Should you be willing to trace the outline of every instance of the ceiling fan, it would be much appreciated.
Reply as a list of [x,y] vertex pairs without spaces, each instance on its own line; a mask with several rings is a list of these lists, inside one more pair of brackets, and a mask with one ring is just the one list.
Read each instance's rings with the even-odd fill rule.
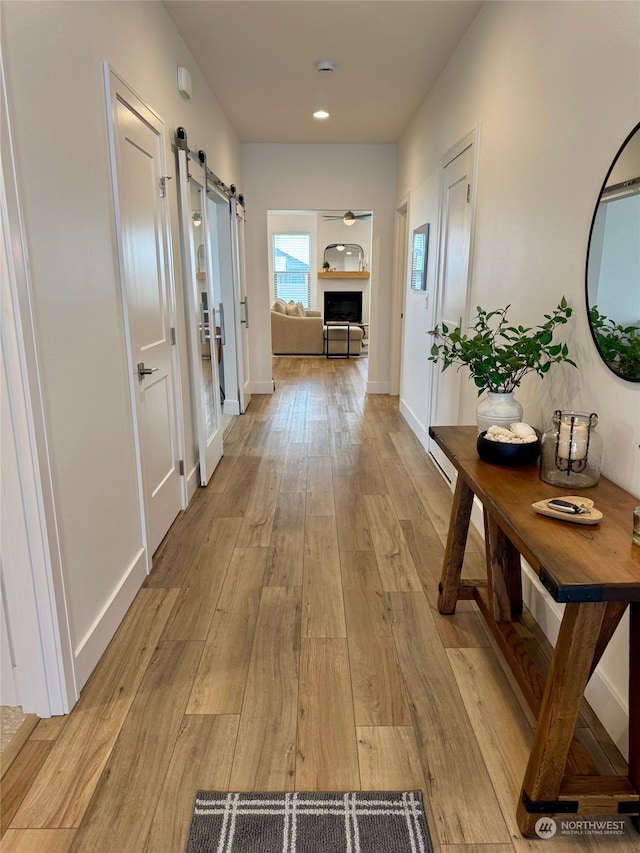
[[354,224],[357,220],[364,221],[371,221],[372,215],[371,213],[367,213],[356,215],[352,211],[348,211],[341,215],[325,215],[322,217],[326,220],[342,220],[345,225],[350,226]]

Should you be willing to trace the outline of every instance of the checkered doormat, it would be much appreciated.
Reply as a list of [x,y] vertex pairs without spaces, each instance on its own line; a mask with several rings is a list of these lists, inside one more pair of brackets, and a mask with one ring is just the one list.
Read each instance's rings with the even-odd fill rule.
[[296,793],[228,793],[199,791],[196,796],[190,830],[185,853],[432,853],[432,847],[425,818],[421,791],[396,792]]

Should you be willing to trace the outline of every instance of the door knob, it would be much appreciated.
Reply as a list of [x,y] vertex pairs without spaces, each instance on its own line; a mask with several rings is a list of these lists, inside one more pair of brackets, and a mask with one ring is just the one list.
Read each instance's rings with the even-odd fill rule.
[[157,367],[149,368],[145,368],[144,361],[137,364],[138,381],[142,381],[145,375],[149,375],[159,370]]

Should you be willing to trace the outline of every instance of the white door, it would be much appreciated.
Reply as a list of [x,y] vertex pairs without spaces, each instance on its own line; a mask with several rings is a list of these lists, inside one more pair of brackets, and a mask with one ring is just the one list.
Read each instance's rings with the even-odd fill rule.
[[[451,328],[466,324],[470,268],[474,156],[474,139],[467,137],[452,153],[452,157],[443,159],[441,187],[437,287],[437,325]],[[453,366],[443,373],[439,365],[432,368],[433,375],[430,425],[451,425],[459,423],[462,382],[468,380],[468,375]],[[453,476],[453,468],[434,443],[430,441],[429,448],[431,453],[451,479]]]
[[231,207],[227,196],[221,194],[209,184],[207,188],[208,196],[208,218],[210,241],[212,247],[213,291],[216,316],[216,329],[220,342],[217,349],[221,356],[221,362],[219,366],[222,409],[223,415],[235,416],[240,414],[240,383],[238,379],[235,315],[236,311],[233,274],[233,263],[231,235]]
[[213,273],[205,171],[203,166],[189,157],[186,150],[178,150],[183,281],[190,350],[190,357],[198,448],[200,485],[206,486],[223,454],[223,430],[222,426],[218,361],[219,340],[216,336],[216,322],[213,286]]
[[120,269],[129,351],[132,391],[138,447],[143,508],[149,554],[154,553],[182,506],[182,488],[176,427],[175,367],[172,341],[173,291],[170,277],[168,247],[169,233],[165,206],[164,125],[161,119],[147,107],[111,71],[110,78],[112,137],[115,165],[114,184]]
[[249,335],[250,311],[246,285],[244,245],[244,209],[232,198],[231,203],[232,250],[233,254],[233,274],[235,298],[236,341],[237,370],[239,390],[240,413],[244,413],[250,401],[251,396],[250,383]]

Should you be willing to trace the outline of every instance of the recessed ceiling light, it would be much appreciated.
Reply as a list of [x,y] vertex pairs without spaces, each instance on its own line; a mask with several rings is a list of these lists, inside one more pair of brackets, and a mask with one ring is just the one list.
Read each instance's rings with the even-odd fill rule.
[[323,110],[319,110],[313,113],[313,117],[317,119],[324,119],[328,118],[330,114],[327,111]]

